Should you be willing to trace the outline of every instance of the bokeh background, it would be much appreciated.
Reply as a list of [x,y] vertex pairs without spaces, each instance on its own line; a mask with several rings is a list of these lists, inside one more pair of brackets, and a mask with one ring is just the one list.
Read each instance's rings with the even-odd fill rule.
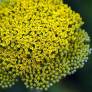
[[[75,74],[67,76],[67,77],[62,80],[58,83],[57,82],[54,86],[50,87],[48,91],[47,92],[92,92],[92,55],[89,56],[89,61],[86,63],[84,68],[77,70],[77,72]],[[71,6],[72,9],[77,12],[80,13],[83,19],[83,20],[85,23],[83,27],[83,29],[84,27],[90,36],[92,40],[92,0],[64,0],[64,2],[70,6]],[[4,89],[0,88],[0,92],[40,92],[40,91],[30,90],[31,89],[26,89],[22,82],[19,82],[11,88]],[[91,49],[92,47],[92,41],[91,43]],[[42,91],[42,92],[46,92],[45,91]]]

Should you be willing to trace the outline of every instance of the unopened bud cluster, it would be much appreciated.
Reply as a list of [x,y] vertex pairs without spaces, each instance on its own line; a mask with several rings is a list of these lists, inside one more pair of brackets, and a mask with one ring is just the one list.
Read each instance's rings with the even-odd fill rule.
[[83,67],[85,62],[87,62],[89,53],[90,53],[90,44],[89,46],[90,39],[87,33],[84,29],[80,28],[83,24],[82,20],[79,14],[73,11],[72,11],[70,7],[59,0],[5,0],[0,3],[0,86],[4,88],[13,86],[17,80],[19,76],[24,83],[26,87],[40,89],[40,90],[47,89],[55,83],[67,75],[74,73],[76,70]]

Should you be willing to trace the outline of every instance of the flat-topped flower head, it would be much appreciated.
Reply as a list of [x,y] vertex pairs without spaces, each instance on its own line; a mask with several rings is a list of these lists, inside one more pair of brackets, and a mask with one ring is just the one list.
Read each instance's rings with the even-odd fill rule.
[[82,19],[79,14],[71,10],[71,8],[69,7],[60,0],[5,0],[0,3],[0,86],[4,88],[7,87],[12,86],[16,82],[18,77],[23,81],[26,87],[40,89],[40,90],[44,89],[46,90],[47,89],[55,83],[66,76],[73,73],[78,69],[83,67],[85,62],[88,60],[88,56],[90,51],[90,44],[89,46],[90,39],[87,33],[84,29],[80,28],[83,24],[83,23]]

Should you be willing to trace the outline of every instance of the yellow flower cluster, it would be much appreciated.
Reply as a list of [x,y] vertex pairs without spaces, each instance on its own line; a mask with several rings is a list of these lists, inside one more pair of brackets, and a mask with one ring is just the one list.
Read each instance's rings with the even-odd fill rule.
[[0,86],[4,88],[7,87],[14,85],[15,82],[18,81],[19,76],[26,86],[26,87],[40,89],[40,90],[44,89],[46,90],[47,89],[55,83],[67,75],[74,73],[77,69],[83,67],[84,63],[88,60],[90,45],[89,46],[90,39],[87,33],[81,27],[83,23],[81,18],[79,14],[72,11],[70,7],[62,2],[59,1],[61,0],[5,0],[7,1],[2,1],[0,4]]

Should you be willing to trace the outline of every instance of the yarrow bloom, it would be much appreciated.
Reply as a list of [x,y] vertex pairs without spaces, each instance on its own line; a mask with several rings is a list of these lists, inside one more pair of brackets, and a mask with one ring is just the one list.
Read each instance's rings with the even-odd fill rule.
[[86,31],[80,27],[84,24],[83,23],[82,19],[79,14],[71,10],[71,8],[67,5],[62,2],[64,1],[58,0],[6,0],[2,0],[0,4],[0,86],[3,88],[10,87],[15,84],[18,80],[19,77],[24,83],[26,87],[40,89],[40,90],[47,89],[55,83],[66,76],[73,73],[78,69],[83,67],[85,62],[88,60],[88,56],[90,53],[90,39]]

